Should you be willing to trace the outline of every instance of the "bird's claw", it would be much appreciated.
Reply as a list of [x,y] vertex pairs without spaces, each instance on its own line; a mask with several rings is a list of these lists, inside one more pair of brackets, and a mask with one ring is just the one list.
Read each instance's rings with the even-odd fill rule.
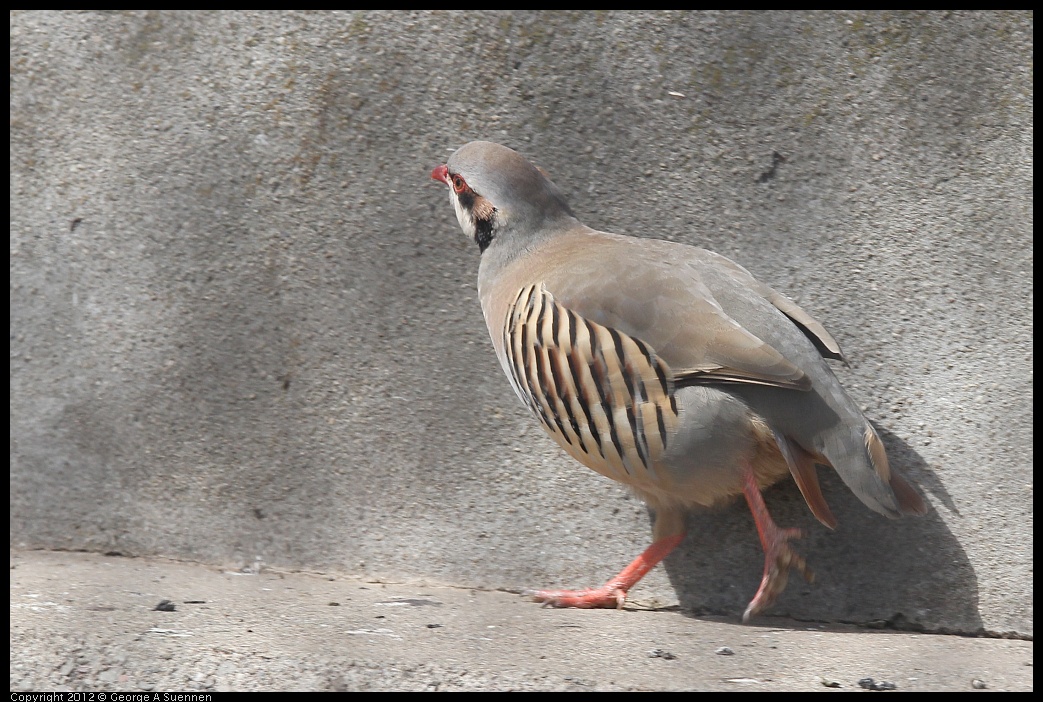
[[814,573],[807,565],[805,559],[790,546],[789,540],[803,537],[800,529],[791,528],[780,530],[765,555],[765,568],[760,587],[743,614],[743,622],[747,624],[751,616],[758,614],[771,606],[786,587],[790,570],[795,569],[810,583],[814,581]]
[[599,588],[593,588],[582,590],[540,590],[529,593],[535,601],[542,603],[544,607],[570,608],[611,608],[622,609],[625,603],[627,593],[621,588],[607,584]]

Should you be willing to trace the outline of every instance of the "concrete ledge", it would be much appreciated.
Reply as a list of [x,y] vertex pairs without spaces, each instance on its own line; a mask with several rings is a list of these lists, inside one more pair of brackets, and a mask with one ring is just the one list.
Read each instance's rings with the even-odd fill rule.
[[[1033,690],[1033,642],[942,636],[808,625],[769,616],[752,627],[717,619],[695,619],[671,611],[548,610],[516,594],[415,583],[379,583],[336,574],[276,572],[246,573],[166,560],[110,557],[81,553],[32,551],[11,553],[11,687],[12,691],[415,690],[699,690],[816,691],[828,685],[856,691],[862,678],[894,683],[902,691],[970,691],[980,680],[987,690]],[[162,601],[175,611],[155,611]]]

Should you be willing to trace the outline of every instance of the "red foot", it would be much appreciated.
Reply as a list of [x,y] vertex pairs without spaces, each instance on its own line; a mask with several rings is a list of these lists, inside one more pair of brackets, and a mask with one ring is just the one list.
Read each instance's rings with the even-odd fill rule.
[[627,592],[621,588],[611,588],[610,583],[600,588],[580,590],[540,590],[532,593],[533,599],[547,606],[567,608],[623,608]]
[[541,590],[533,593],[533,598],[547,606],[575,608],[622,608],[629,590],[656,565],[666,557],[684,538],[684,532],[657,540],[622,571],[599,588],[579,590]]
[[776,525],[768,512],[753,474],[751,470],[746,470],[744,476],[744,493],[756,523],[765,554],[764,572],[759,589],[744,612],[743,623],[748,622],[750,617],[763,611],[773,604],[786,585],[790,568],[794,568],[809,582],[813,582],[814,574],[807,566],[804,558],[794,551],[789,544],[790,539],[801,538],[802,533],[800,529],[793,528],[781,529]]

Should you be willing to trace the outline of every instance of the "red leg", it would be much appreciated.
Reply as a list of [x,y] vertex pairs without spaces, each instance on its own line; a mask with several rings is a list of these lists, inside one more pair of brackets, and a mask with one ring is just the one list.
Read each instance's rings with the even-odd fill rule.
[[582,608],[623,608],[628,591],[643,577],[672,551],[684,539],[684,532],[657,540],[617,575],[599,588],[580,590],[541,590],[533,593],[534,599],[548,606]]
[[810,583],[814,577],[812,571],[807,568],[805,560],[790,547],[789,540],[802,537],[800,529],[793,528],[781,529],[775,524],[768,511],[751,468],[747,467],[744,471],[743,480],[743,490],[751,512],[755,520],[765,554],[764,572],[759,589],[744,612],[743,621],[747,623],[751,616],[760,613],[772,604],[785,588],[790,568],[796,568]]

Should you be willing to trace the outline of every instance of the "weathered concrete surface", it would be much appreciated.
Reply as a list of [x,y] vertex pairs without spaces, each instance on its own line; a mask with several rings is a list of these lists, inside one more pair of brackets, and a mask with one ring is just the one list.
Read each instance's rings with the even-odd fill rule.
[[893,683],[901,691],[969,691],[979,684],[990,690],[1032,690],[1033,642],[860,630],[850,627],[813,626],[771,617],[756,626],[686,617],[677,612],[552,610],[511,594],[424,583],[381,583],[328,574],[275,572],[245,573],[153,559],[110,558],[92,553],[12,552],[11,591],[11,689],[111,691],[332,690],[714,690],[799,691],[860,690],[858,680]]
[[[329,570],[382,580],[421,580],[485,589],[598,584],[647,545],[650,519],[639,502],[564,456],[521,409],[494,360],[474,291],[478,252],[459,233],[444,192],[427,174],[462,142],[483,137],[515,146],[550,171],[588,225],[697,243],[734,258],[817,316],[842,343],[853,365],[836,371],[884,433],[893,461],[924,489],[933,509],[925,519],[891,522],[870,513],[831,475],[823,487],[842,525],[834,534],[817,525],[791,484],[767,493],[777,521],[809,531],[801,547],[819,576],[814,586],[793,582],[772,613],[826,623],[880,621],[934,631],[1032,633],[1032,13],[308,13],[16,12],[11,14],[10,426],[11,546],[170,556],[212,564]],[[634,591],[634,597],[737,618],[761,577],[759,543],[743,504],[694,516],[684,547]]]

